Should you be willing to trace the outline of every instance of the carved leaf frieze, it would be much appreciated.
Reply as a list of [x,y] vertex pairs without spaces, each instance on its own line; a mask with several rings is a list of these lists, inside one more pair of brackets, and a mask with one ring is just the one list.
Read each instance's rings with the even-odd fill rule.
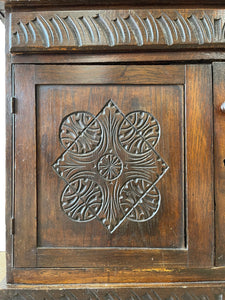
[[158,9],[148,10],[142,10],[107,10],[92,11],[42,12],[28,13],[27,15],[18,13],[12,14],[11,25],[11,50],[22,48],[29,50],[51,49],[63,47],[69,47],[75,50],[80,48],[106,46],[110,47],[119,46],[145,46],[154,47],[184,45],[199,45],[221,43],[225,42],[224,10],[218,10],[216,15],[212,10],[173,10],[169,9],[164,11]]
[[61,143],[66,150],[53,165],[55,172],[68,183],[61,196],[61,208],[71,220],[78,222],[87,222],[97,218],[111,234],[127,219],[136,222],[144,222],[154,217],[160,206],[161,195],[159,191],[155,186],[168,169],[167,165],[159,155],[154,148],[160,137],[160,127],[158,122],[150,113],[142,111],[132,112],[125,116],[111,99],[110,99],[96,117],[87,112],[75,112],[65,117],[60,126],[59,135]]

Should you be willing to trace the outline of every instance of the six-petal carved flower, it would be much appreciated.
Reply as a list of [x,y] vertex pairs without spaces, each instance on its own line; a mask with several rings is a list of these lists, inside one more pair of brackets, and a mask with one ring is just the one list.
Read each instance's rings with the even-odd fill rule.
[[77,222],[87,222],[96,218],[107,228],[110,233],[114,232],[126,218],[131,221],[142,222],[149,220],[157,213],[160,205],[160,194],[155,185],[169,168],[154,148],[160,138],[160,128],[158,122],[150,113],[142,111],[134,111],[125,116],[111,99],[110,99],[96,117],[87,112],[75,112],[65,117],[60,125],[60,141],[66,150],[53,165],[54,170],[67,184],[61,196],[61,207],[68,217]]

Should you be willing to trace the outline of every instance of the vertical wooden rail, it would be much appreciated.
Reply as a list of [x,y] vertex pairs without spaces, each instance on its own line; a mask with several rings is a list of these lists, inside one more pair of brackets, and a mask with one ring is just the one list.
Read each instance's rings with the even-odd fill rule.
[[214,198],[213,175],[213,124],[212,101],[212,86],[211,65],[188,65],[186,69],[186,128],[187,160],[187,196],[188,218],[188,230],[189,266],[194,265],[200,267],[213,266],[214,244]]
[[225,114],[223,111],[223,104],[225,100],[225,63],[214,63],[213,66],[214,95],[214,146],[215,168],[215,208],[216,206],[215,215],[216,243],[216,255],[215,260],[216,266],[225,266]]
[[36,267],[36,192],[36,129],[35,100],[34,66],[16,66],[15,68],[15,92],[17,100],[17,108],[15,118],[15,200],[15,253],[15,267]]

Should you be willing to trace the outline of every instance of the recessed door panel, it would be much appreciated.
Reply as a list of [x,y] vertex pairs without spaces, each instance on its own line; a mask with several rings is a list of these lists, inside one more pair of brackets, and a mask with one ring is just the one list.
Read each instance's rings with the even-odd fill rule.
[[[183,108],[184,102],[183,89],[182,85],[49,85],[39,85],[37,89],[36,105],[37,109],[38,207],[38,247],[129,247],[164,248],[181,248],[185,246],[184,233],[184,189],[183,185],[184,163],[184,117]],[[80,203],[76,185],[80,184],[85,188],[84,178],[88,178],[87,188],[96,189],[96,194],[90,195],[90,206],[85,206],[85,201],[89,201],[84,195]],[[65,150],[72,147],[73,140],[77,138],[75,153]],[[90,121],[84,140],[79,136]],[[106,127],[112,125],[112,129],[107,128],[101,132],[101,126],[107,121]],[[110,163],[116,163],[110,174]],[[143,196],[143,205],[136,203]],[[92,124],[93,116],[97,117],[97,122]],[[102,110],[108,104],[112,105],[103,112]],[[56,161],[64,154],[62,162]],[[73,181],[75,191],[69,186]],[[125,124],[127,117],[131,124]],[[151,189],[151,182],[157,182]],[[157,163],[158,157],[163,159]],[[116,141],[111,144],[110,139]],[[95,151],[90,148],[94,145]],[[131,190],[137,194],[132,195]],[[103,113],[107,115],[104,119]]]

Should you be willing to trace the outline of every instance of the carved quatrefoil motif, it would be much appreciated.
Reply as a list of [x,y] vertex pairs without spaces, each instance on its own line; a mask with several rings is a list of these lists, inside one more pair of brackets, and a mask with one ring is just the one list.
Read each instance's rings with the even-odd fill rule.
[[53,165],[54,170],[67,184],[61,196],[61,208],[70,219],[77,222],[87,222],[96,218],[112,233],[127,219],[131,221],[142,222],[149,220],[156,214],[159,208],[161,196],[155,185],[169,168],[154,148],[160,137],[160,127],[158,122],[150,113],[143,111],[134,111],[125,116],[111,99],[96,116],[88,112],[79,111],[66,116],[62,121],[59,132],[60,142],[66,150]]

